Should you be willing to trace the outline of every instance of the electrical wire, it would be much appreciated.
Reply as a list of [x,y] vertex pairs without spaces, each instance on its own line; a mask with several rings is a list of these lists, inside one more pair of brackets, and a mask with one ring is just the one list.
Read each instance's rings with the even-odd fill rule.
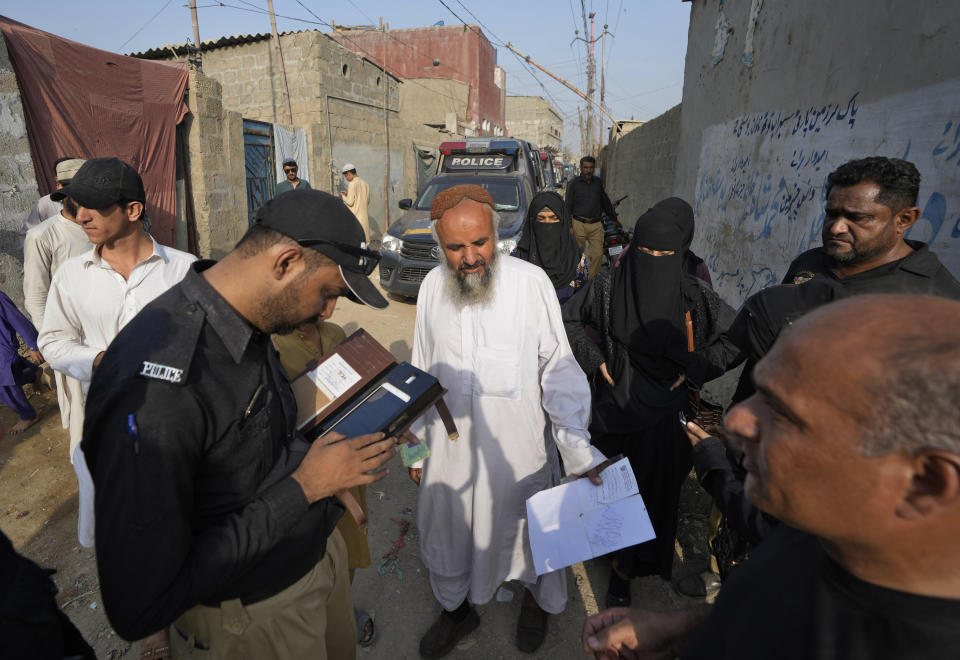
[[145,23],[129,38],[116,49],[120,51],[152,22],[171,4],[172,0],[167,0],[167,2]]

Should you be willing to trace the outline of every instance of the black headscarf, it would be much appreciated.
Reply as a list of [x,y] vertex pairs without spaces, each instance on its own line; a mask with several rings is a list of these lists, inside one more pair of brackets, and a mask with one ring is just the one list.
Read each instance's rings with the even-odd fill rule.
[[[658,203],[637,220],[629,253],[612,274],[612,318],[611,333],[616,340],[628,349],[632,366],[654,379],[663,382],[674,380],[683,370],[688,360],[685,318],[686,304],[684,294],[696,286],[694,279],[692,286],[684,272],[684,255],[693,238],[694,222],[693,210],[687,202],[678,198],[668,198]],[[675,251],[673,255],[655,256],[640,251],[640,246],[654,250]]]
[[[572,222],[560,195],[552,191],[546,191],[536,195],[529,205],[516,252],[517,257],[541,267],[547,274],[556,289],[560,289],[566,286],[576,277],[577,269],[581,259],[581,250],[572,233]],[[557,223],[545,223],[536,221],[536,215],[546,206],[561,220]]]

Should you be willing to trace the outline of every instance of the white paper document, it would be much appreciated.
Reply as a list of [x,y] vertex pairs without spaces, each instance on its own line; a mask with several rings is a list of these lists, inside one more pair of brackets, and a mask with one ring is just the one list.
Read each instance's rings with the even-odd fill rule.
[[339,397],[355,384],[360,381],[361,377],[346,361],[343,357],[337,354],[333,354],[307,374],[317,387],[323,391],[331,401]]
[[580,479],[537,493],[526,501],[529,537],[537,576],[623,548],[654,539],[655,535],[628,459],[624,458],[605,469],[601,474],[603,485],[595,486],[587,479]]

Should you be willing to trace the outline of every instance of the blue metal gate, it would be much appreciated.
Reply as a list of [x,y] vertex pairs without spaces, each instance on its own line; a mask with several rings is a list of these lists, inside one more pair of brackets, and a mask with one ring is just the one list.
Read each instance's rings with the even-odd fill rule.
[[272,125],[267,123],[244,119],[243,123],[248,213],[248,221],[253,224],[257,209],[274,197],[276,186],[275,162]]

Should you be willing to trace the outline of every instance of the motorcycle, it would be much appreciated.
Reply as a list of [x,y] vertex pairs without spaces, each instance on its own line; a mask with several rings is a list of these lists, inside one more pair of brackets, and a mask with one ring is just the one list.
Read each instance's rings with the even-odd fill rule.
[[[625,247],[630,241],[632,237],[632,233],[626,229],[617,221],[604,213],[601,217],[604,229],[604,247],[603,252],[608,265],[613,266],[618,260]],[[612,203],[615,208],[630,195],[625,195]]]

